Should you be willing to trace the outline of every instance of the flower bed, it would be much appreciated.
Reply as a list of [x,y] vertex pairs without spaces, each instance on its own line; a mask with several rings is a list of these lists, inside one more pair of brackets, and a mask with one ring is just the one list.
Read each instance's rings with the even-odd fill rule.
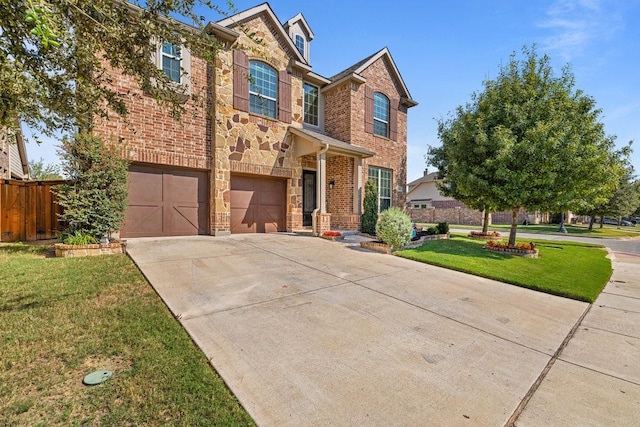
[[345,237],[344,236],[341,232],[337,231],[333,231],[329,230],[324,232],[320,236],[321,238],[334,241],[337,240],[341,240]]
[[[410,249],[418,247],[425,243],[426,241],[435,240],[448,239],[450,234],[437,234],[435,235],[427,235],[421,236],[418,240],[412,241],[403,247],[403,249]],[[364,241],[360,242],[360,246],[364,248],[387,254],[391,253],[390,246],[380,241]]]
[[54,245],[56,257],[74,257],[93,256],[126,253],[126,242],[111,242],[113,243],[99,244],[77,245],[69,245],[61,243],[58,243]]
[[500,240],[502,237],[500,233],[496,231],[492,231],[490,232],[484,233],[481,231],[471,231],[468,235],[468,237],[475,239],[484,240]]
[[486,245],[483,248],[490,251],[506,253],[512,255],[519,256],[527,258],[538,258],[539,253],[533,242],[529,243],[518,243],[515,247],[501,242],[488,241]]

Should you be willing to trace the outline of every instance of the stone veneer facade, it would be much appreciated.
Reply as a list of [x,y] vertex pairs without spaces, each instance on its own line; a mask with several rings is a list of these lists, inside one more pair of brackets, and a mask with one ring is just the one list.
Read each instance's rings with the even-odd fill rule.
[[[175,120],[139,89],[133,79],[120,75],[115,76],[114,85],[128,100],[129,115],[127,120],[96,120],[94,130],[112,142],[123,144],[123,150],[132,162],[170,167],[205,170],[209,172],[209,230],[212,235],[225,235],[231,232],[231,178],[234,173],[287,179],[286,227],[288,231],[302,228],[302,169],[317,170],[316,154],[299,157],[295,156],[288,127],[303,128],[303,88],[305,68],[292,65],[295,53],[279,23],[270,18],[267,5],[256,6],[257,12],[241,23],[255,36],[248,36],[234,24],[226,28],[237,32],[239,38],[218,51],[214,67],[197,57],[191,56],[191,91],[199,96],[199,103],[190,98],[186,102],[181,122]],[[327,135],[372,151],[377,154],[362,163],[361,186],[366,181],[368,164],[390,169],[393,173],[393,206],[405,207],[405,194],[395,190],[406,186],[406,108],[399,105],[396,141],[365,132],[365,85],[383,93],[397,103],[403,92],[387,56],[382,56],[360,74],[367,79],[365,84],[346,82],[324,92],[324,131]],[[234,49],[242,49],[250,59],[267,63],[277,71],[287,70],[291,78],[291,124],[234,109]],[[317,220],[321,229],[359,229],[362,194],[358,195],[354,173],[360,158],[328,153],[326,164],[326,187],[327,213]]]

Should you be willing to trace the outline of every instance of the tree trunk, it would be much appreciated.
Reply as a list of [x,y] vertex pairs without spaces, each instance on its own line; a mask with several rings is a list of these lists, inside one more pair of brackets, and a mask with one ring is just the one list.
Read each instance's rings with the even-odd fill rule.
[[488,210],[486,208],[484,211],[483,224],[482,233],[486,234],[488,231],[488,226],[489,216],[490,214]]
[[590,231],[594,230],[593,229],[593,225],[595,221],[595,216],[591,215],[590,217],[588,229]]
[[600,227],[598,228],[602,229],[603,227],[603,221],[604,217],[602,214],[600,217],[600,223],[599,221]]
[[510,232],[509,236],[508,245],[512,247],[515,246],[518,218],[519,207],[515,208],[513,208],[512,213],[512,220]]

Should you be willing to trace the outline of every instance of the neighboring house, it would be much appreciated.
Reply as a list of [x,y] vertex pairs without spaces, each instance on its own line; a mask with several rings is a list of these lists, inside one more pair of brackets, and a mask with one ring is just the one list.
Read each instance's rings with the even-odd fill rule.
[[29,173],[25,142],[24,141],[18,126],[17,131],[12,129],[4,129],[0,130],[0,178],[9,179],[25,180],[29,179]]
[[407,206],[412,209],[425,209],[438,206],[448,205],[447,207],[465,206],[463,204],[450,197],[443,196],[440,192],[437,186],[438,182],[438,172],[429,173],[426,168],[423,176],[411,182],[407,185],[408,189],[407,194]]
[[[231,234],[298,230],[315,224],[314,231],[321,232],[328,229],[358,230],[360,226],[364,181],[373,178],[379,186],[379,209],[405,206],[407,122],[407,109],[418,104],[412,98],[387,48],[381,50],[328,79],[312,71],[310,43],[315,36],[301,13],[282,24],[265,3],[207,26],[207,31],[226,45],[218,53],[214,68],[184,49],[166,44],[159,47],[154,59],[176,83],[187,84],[192,93],[212,93],[210,116],[187,100],[181,124],[175,121],[139,90],[132,79],[121,75],[114,81],[121,93],[135,93],[141,96],[129,98],[129,125],[120,120],[96,121],[94,130],[110,140],[123,142],[131,161],[129,205],[121,235],[125,237],[201,234],[224,235]],[[257,44],[247,33],[252,33],[263,42]],[[188,74],[175,73],[181,66]]]

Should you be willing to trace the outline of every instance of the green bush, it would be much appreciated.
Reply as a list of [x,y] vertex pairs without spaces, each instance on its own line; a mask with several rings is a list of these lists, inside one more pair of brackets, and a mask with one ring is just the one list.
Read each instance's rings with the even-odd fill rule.
[[374,180],[370,179],[365,183],[364,206],[362,217],[362,232],[372,235],[376,234],[376,226],[378,219],[378,193],[377,186]]
[[391,207],[380,214],[376,227],[376,231],[377,237],[390,246],[392,251],[401,248],[411,241],[412,222],[410,217],[400,209],[396,207]]
[[427,228],[426,233],[428,235],[434,235],[438,234],[438,230],[437,228],[432,226],[432,227]]
[[446,222],[441,222],[436,225],[437,234],[447,234],[449,231],[449,224]]
[[61,155],[65,174],[69,177],[71,183],[61,186],[58,192],[59,203],[63,208],[63,213],[59,217],[70,225],[65,234],[74,235],[76,231],[99,239],[103,236],[119,229],[124,219],[124,213],[127,205],[128,187],[128,162],[119,155],[115,147],[104,143],[101,139],[86,133],[81,133],[72,138],[65,138],[62,143]]
[[63,243],[69,245],[81,245],[96,244],[100,241],[95,237],[89,234],[87,234],[79,230],[70,231],[70,229],[68,233],[63,233],[62,238]]

